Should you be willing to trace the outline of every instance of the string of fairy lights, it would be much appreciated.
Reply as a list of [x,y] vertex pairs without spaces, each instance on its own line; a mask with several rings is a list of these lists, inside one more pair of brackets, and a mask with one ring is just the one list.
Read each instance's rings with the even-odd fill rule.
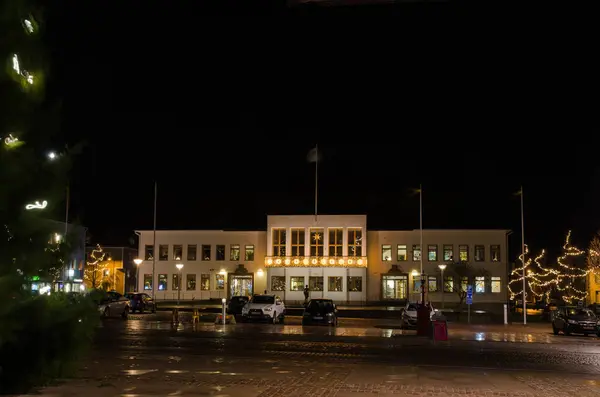
[[[512,280],[507,284],[511,300],[523,295],[523,278],[529,291],[525,291],[525,297],[530,293],[540,300],[549,301],[552,293],[556,290],[567,304],[582,300],[588,296],[588,292],[575,287],[579,280],[584,280],[591,272],[596,273],[595,268],[589,266],[585,268],[569,264],[587,253],[571,244],[571,230],[566,236],[562,254],[557,260],[556,266],[546,267],[542,264],[546,255],[544,249],[537,257],[531,258],[527,244],[525,248],[525,252],[520,255],[518,259],[523,266],[514,269],[511,273]],[[600,256],[599,251],[590,250],[588,256]]]
[[[26,92],[30,91],[35,86],[39,86],[41,73],[35,73],[23,63],[22,57],[17,53],[10,54],[10,65],[12,66],[10,74],[17,84]],[[15,132],[10,132],[0,139],[0,146],[4,146],[5,150],[13,150],[25,144],[24,140],[19,139],[19,134]],[[21,20],[21,22],[25,35],[32,36],[38,34],[39,26],[32,14]],[[25,210],[44,210],[48,205],[48,201],[44,200],[40,200],[25,204]],[[50,152],[46,155],[50,161],[57,159],[60,155],[54,152]]]

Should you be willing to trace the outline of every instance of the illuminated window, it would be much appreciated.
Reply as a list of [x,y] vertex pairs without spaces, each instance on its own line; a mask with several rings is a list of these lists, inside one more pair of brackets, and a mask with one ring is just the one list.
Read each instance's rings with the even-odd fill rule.
[[196,274],[186,274],[186,290],[196,290]]
[[485,293],[485,277],[481,276],[477,276],[479,277],[475,277],[475,293]]
[[216,290],[224,290],[225,284],[225,275],[221,274],[216,274],[215,278],[216,284]]
[[304,281],[304,277],[302,276],[292,276],[294,277],[290,277],[290,291],[303,291],[305,286]]
[[188,245],[187,248],[187,260],[190,261],[195,261],[197,256],[197,245],[193,244],[195,245]]
[[173,290],[179,290],[180,284],[180,282],[179,273],[174,273],[172,278],[172,282]]
[[499,262],[501,258],[500,253],[500,245],[491,245],[490,248],[490,255],[491,261],[495,262]]
[[443,247],[443,261],[453,261],[453,245],[444,244]]
[[292,237],[292,256],[301,257],[305,256],[305,229],[291,229]]
[[285,291],[285,277],[283,276],[272,276],[271,279],[271,290],[274,291]]
[[323,291],[324,282],[324,278],[321,276],[310,276],[309,279],[309,290],[312,291]]
[[145,245],[145,260],[153,260],[154,250],[154,246],[152,245]]
[[329,231],[329,247],[328,245],[329,251],[328,256],[333,257],[339,257],[343,256],[342,250],[343,244],[343,229],[337,228],[330,228]]
[[175,260],[177,261],[182,259],[183,257],[183,246],[181,245],[174,245],[173,248],[173,260]]
[[407,245],[399,245],[401,244],[397,245],[397,260],[400,261],[407,261],[408,257],[408,254]]
[[143,289],[146,290],[152,290],[152,274],[144,274],[144,280]]
[[272,233],[273,233],[272,245],[273,251],[273,256],[279,257],[286,256],[286,229],[273,229]]
[[211,259],[211,245],[202,245],[202,260],[205,261],[210,261]]
[[331,292],[341,292],[343,291],[343,287],[342,280],[343,282],[343,277],[335,276],[330,276],[332,277],[328,277],[328,291]]
[[362,229],[348,229],[348,256],[358,257],[362,257]]
[[437,261],[438,247],[437,245],[428,245],[428,261],[433,262]]
[[485,246],[483,245],[475,245],[474,250],[474,257],[475,261],[482,262],[480,261],[485,261]]
[[216,261],[224,261],[225,259],[225,245],[216,245]]
[[239,261],[240,259],[240,245],[238,244],[231,244],[230,247],[230,261]]
[[210,290],[210,274],[201,274],[201,284],[200,289],[206,291]]
[[168,260],[169,255],[168,254],[168,245],[159,245],[159,260],[163,261],[164,260]]
[[421,276],[419,275],[414,275],[413,278],[413,292],[421,292]]
[[362,277],[358,276],[350,276],[352,277],[348,277],[348,291],[353,292],[362,292]]
[[469,252],[468,245],[459,245],[459,260],[462,262],[467,262],[469,259]]
[[468,277],[461,277],[461,290],[462,292],[466,292],[468,288],[469,282]]
[[382,255],[382,261],[392,261],[392,245],[384,244],[381,249]]
[[491,277],[491,292],[494,293],[501,293],[501,277]]
[[421,259],[421,249],[420,245],[413,245],[412,248],[413,257],[413,261],[420,261]]
[[168,275],[166,274],[159,274],[158,277],[158,289],[159,291],[163,291],[167,290],[168,284]]
[[245,245],[245,261],[254,261],[254,245]]
[[433,276],[428,276],[428,291],[431,292],[437,292],[437,277]]
[[310,256],[323,256],[323,250],[324,246],[323,245],[324,241],[323,233],[323,229],[310,229]]
[[444,292],[454,292],[454,281],[452,276],[445,276],[444,288]]

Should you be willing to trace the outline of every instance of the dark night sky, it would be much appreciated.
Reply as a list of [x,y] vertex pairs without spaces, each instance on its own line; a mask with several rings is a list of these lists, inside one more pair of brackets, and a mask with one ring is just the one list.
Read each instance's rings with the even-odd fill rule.
[[[293,19],[282,35],[269,35],[263,19],[201,18],[178,20],[191,11],[175,6],[150,6],[140,2],[137,9],[130,5],[115,16],[100,7],[76,11],[85,17],[76,20],[73,9],[56,18],[55,81],[64,100],[63,128],[70,143],[85,140],[88,144],[77,164],[72,183],[72,211],[90,231],[93,243],[127,244],[133,229],[152,228],[153,180],[159,181],[158,228],[265,229],[267,214],[310,214],[314,207],[314,165],[306,163],[306,152],[318,142],[324,158],[320,168],[319,213],[367,213],[370,229],[418,229],[418,197],[409,195],[409,188],[424,184],[424,223],[426,228],[506,228],[520,231],[519,199],[512,194],[523,184],[526,196],[526,237],[535,248],[558,249],[567,229],[573,227],[575,241],[585,242],[600,225],[600,183],[594,137],[597,125],[591,103],[581,91],[585,75],[504,59],[455,60],[447,50],[437,56],[395,47],[391,38],[370,43],[351,39],[338,41],[305,31],[321,24],[320,20]],[[519,233],[512,237],[518,245]]]

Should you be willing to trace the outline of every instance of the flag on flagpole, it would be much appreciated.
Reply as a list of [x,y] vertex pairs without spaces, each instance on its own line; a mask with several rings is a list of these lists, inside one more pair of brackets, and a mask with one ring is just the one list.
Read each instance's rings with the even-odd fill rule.
[[310,150],[307,156],[307,161],[310,163],[316,163],[320,161],[320,157],[319,153],[318,148],[316,145],[314,148]]

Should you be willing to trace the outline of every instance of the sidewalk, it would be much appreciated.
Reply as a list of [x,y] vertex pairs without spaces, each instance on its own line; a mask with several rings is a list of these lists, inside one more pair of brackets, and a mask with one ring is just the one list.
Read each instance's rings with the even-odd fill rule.
[[38,397],[69,396],[103,397],[120,396],[184,396],[195,397],[212,395],[226,397],[305,397],[312,396],[347,397],[374,397],[383,395],[425,397],[484,397],[492,396],[517,397],[600,397],[600,383],[595,375],[563,375],[558,373],[459,368],[444,366],[404,366],[351,363],[347,362],[335,364],[284,359],[236,358],[233,362],[193,356],[175,357],[146,357],[140,356],[116,360],[112,364],[94,362],[81,373],[86,378],[67,382],[61,386],[46,388]]

